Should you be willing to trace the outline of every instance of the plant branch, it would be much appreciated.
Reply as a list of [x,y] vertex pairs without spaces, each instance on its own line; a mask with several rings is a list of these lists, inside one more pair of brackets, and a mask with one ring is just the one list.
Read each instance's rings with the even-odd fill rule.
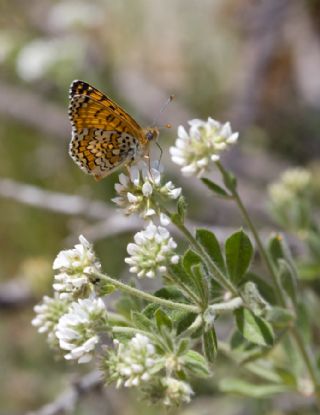
[[194,313],[199,313],[200,311],[199,307],[193,305],[175,302],[158,297],[135,288],[128,285],[99,272],[95,272],[94,274],[88,274],[89,278],[93,276],[98,278],[106,282],[115,286],[120,289],[120,290],[132,295],[143,299],[149,302],[156,303],[164,306],[170,308],[189,312]]

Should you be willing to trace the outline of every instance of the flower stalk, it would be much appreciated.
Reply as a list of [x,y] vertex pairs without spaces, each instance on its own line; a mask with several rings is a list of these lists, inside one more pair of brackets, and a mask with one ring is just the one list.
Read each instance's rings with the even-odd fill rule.
[[101,280],[113,285],[120,289],[120,290],[132,295],[143,299],[149,302],[158,304],[173,309],[195,313],[199,313],[200,309],[198,306],[187,304],[175,302],[158,297],[135,288],[130,286],[104,274],[99,272],[94,273],[89,276],[94,277]]

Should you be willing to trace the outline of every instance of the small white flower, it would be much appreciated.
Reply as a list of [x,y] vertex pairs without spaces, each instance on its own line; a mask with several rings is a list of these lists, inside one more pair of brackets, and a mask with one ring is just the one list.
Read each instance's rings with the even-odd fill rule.
[[282,206],[286,208],[293,203],[294,199],[300,195],[303,195],[308,193],[310,189],[311,181],[311,173],[306,169],[297,167],[285,171],[280,178],[280,180],[274,183],[269,186],[269,193],[271,201],[275,206]]
[[170,152],[173,162],[181,166],[181,172],[187,176],[195,175],[199,176],[205,171],[209,169],[210,163],[219,160],[221,152],[228,148],[228,146],[235,143],[238,138],[238,133],[233,133],[229,122],[223,124],[209,117],[207,121],[204,121],[196,119],[189,121],[190,128],[188,133],[183,126],[178,126],[178,137],[176,141],[175,146],[170,148]]
[[90,281],[90,277],[86,274],[93,274],[100,271],[101,266],[96,257],[91,244],[81,235],[79,237],[80,244],[75,245],[74,249],[64,250],[59,253],[53,263],[53,269],[60,271],[55,277],[55,282],[52,287],[60,294],[60,298],[70,298],[85,297],[89,295],[94,289],[93,285]]
[[179,257],[174,251],[177,245],[166,228],[154,225],[152,222],[144,230],[135,234],[134,239],[134,243],[129,243],[127,247],[127,251],[130,257],[125,258],[125,262],[130,265],[130,272],[137,274],[138,278],[145,278],[143,277],[153,278],[159,275],[164,275],[167,270],[167,264],[171,263],[175,264],[179,261]]
[[64,357],[68,360],[78,360],[78,363],[84,363],[89,362],[92,358],[94,350],[99,340],[98,331],[106,328],[106,323],[107,315],[104,303],[101,298],[89,298],[85,299],[80,299],[76,302],[72,303],[67,313],[62,316],[59,321],[56,330],[56,335],[59,340],[60,348],[69,352]]
[[131,167],[129,177],[122,173],[119,176],[119,183],[115,184],[115,189],[118,194],[118,197],[112,199],[119,207],[123,209],[125,214],[128,215],[135,213],[139,213],[142,218],[149,218],[155,215],[160,215],[161,211],[156,200],[157,195],[169,199],[177,199],[181,193],[181,188],[176,188],[171,181],[168,182],[163,185],[161,183],[161,167],[157,168],[148,166],[145,162],[142,161],[136,165]]
[[171,377],[167,377],[162,380],[163,387],[165,388],[165,395],[163,401],[164,405],[169,406],[178,406],[183,403],[190,403],[191,397],[194,393],[190,385],[185,382]]
[[19,52],[17,56],[16,71],[21,78],[26,81],[35,81],[47,75],[51,72],[55,70],[56,67],[60,67],[64,65],[69,68],[75,65],[79,65],[79,61],[83,60],[83,52],[80,46],[82,44],[78,37],[74,36],[66,36],[61,38],[49,39],[35,39],[25,45]]
[[160,370],[159,364],[154,345],[153,345],[148,337],[138,333],[126,344],[121,343],[115,339],[114,343],[117,350],[109,352],[105,364],[108,373],[108,377],[111,381],[115,381],[117,387],[123,386],[128,387],[138,386],[142,383],[148,382],[157,371]]
[[32,321],[32,325],[38,328],[38,333],[47,333],[48,338],[48,342],[51,347],[56,347],[58,344],[58,340],[55,333],[56,327],[61,316],[67,312],[69,306],[69,302],[65,300],[61,300],[57,295],[53,298],[46,296],[43,297],[42,302],[35,306],[34,309],[36,316]]

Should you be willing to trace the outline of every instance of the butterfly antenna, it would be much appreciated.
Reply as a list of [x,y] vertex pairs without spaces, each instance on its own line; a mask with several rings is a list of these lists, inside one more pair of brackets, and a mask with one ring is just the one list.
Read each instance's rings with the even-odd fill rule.
[[163,105],[160,110],[157,116],[153,122],[152,124],[155,128],[157,124],[160,116],[164,111],[169,104],[171,103],[174,98],[174,95],[170,95],[169,97]]
[[160,168],[160,165],[163,153],[163,149],[162,148],[158,142],[157,140],[156,142],[155,142],[160,151],[160,155],[158,163],[158,168]]

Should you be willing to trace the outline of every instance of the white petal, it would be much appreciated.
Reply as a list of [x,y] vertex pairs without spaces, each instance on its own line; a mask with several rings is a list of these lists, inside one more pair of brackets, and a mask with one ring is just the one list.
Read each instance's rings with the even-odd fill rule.
[[128,177],[124,174],[122,172],[119,176],[119,181],[122,185],[126,187],[128,185],[129,181]]
[[221,132],[220,130],[220,135],[226,138],[227,137],[231,135],[232,133],[231,126],[229,122],[225,123],[222,127]]
[[214,155],[211,155],[211,160],[214,162],[219,160],[220,158],[220,156],[216,154],[212,154]]
[[148,182],[147,182],[143,184],[142,188],[142,192],[145,197],[149,197],[152,194],[153,190],[153,189],[152,185]]
[[134,195],[132,193],[128,192],[127,194],[127,198],[130,203],[136,203],[138,200],[138,198]]
[[191,165],[184,166],[181,170],[183,174],[187,175],[191,175],[195,173],[196,173],[197,169],[195,165],[193,164],[189,164]]
[[177,133],[178,133],[178,137],[184,139],[182,140],[187,140],[189,137],[185,129],[181,124],[178,128]]
[[133,243],[129,243],[127,247],[127,251],[129,255],[134,255],[139,252],[139,247],[135,244]]
[[139,185],[140,177],[139,169],[135,166],[132,166],[130,169],[130,178],[132,182],[135,186],[137,186]]
[[226,138],[228,139],[226,140],[228,144],[232,144],[236,142],[237,142],[239,135],[239,133],[237,132],[235,133],[233,133],[230,137]]
[[172,156],[172,162],[176,164],[182,166],[180,165],[184,165],[186,162],[186,160],[184,158],[175,156]]
[[160,221],[161,225],[165,226],[169,225],[171,221],[169,217],[166,214],[162,213],[160,215]]

